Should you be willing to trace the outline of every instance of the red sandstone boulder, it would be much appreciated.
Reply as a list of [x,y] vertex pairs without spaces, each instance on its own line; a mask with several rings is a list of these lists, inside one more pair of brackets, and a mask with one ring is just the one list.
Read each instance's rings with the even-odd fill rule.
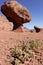
[[41,31],[41,27],[39,26],[34,26],[34,30],[35,28],[36,32],[40,32]]
[[13,22],[14,26],[13,29],[15,29],[22,25],[24,23],[30,22],[31,19],[29,11],[23,6],[16,1],[7,1],[9,2],[5,2],[1,7],[1,10],[3,14],[7,17],[10,22]]

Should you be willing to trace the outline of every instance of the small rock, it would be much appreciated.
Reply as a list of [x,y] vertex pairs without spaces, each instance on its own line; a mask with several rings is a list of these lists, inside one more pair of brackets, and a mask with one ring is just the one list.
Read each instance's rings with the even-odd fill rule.
[[40,32],[41,31],[41,27],[39,26],[34,26],[34,28],[36,32]]

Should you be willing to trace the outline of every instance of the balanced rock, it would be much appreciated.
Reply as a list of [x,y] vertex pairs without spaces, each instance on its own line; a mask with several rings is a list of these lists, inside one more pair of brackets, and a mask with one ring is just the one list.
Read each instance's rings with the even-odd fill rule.
[[34,28],[36,32],[40,32],[41,31],[41,27],[39,26],[34,26]]
[[13,22],[14,27],[13,25],[13,30],[15,30],[16,29],[24,23],[30,22],[31,19],[29,11],[23,6],[16,1],[9,1],[5,2],[1,7],[1,10],[2,12],[7,18],[10,22]]

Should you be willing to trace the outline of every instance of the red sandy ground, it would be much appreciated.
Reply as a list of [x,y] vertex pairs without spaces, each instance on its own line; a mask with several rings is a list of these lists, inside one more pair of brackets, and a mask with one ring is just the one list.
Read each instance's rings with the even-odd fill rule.
[[[38,39],[43,40],[43,29],[42,31],[38,33],[34,32],[33,33],[29,32],[20,32],[8,31],[1,30],[0,33],[0,65],[12,65],[10,63],[6,61],[7,57],[7,56],[9,53],[9,48],[13,48],[14,46],[19,44],[21,40],[22,41],[24,39],[31,39],[29,38],[34,39]],[[33,59],[34,63],[32,64],[30,63],[29,65],[43,65],[43,63],[42,64],[38,64],[37,62],[38,61]],[[43,61],[43,48],[42,51],[39,51],[42,53],[41,60],[42,58],[42,63]],[[37,57],[39,57],[38,55]],[[27,64],[26,63],[26,65],[27,65]]]

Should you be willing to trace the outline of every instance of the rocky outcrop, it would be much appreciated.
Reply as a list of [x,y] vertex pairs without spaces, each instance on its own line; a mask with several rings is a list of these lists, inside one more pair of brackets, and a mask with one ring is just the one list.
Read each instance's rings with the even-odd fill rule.
[[0,30],[12,30],[13,27],[8,21],[5,17],[0,15]]
[[36,32],[40,32],[41,31],[41,27],[39,26],[34,26],[34,28]]
[[16,29],[20,27],[18,26],[23,26],[23,22],[24,23],[30,22],[31,19],[29,11],[23,6],[16,1],[7,1],[9,2],[5,2],[1,7],[1,10],[2,12],[7,18],[10,22],[13,22],[14,27],[13,25],[13,30],[17,30]]

